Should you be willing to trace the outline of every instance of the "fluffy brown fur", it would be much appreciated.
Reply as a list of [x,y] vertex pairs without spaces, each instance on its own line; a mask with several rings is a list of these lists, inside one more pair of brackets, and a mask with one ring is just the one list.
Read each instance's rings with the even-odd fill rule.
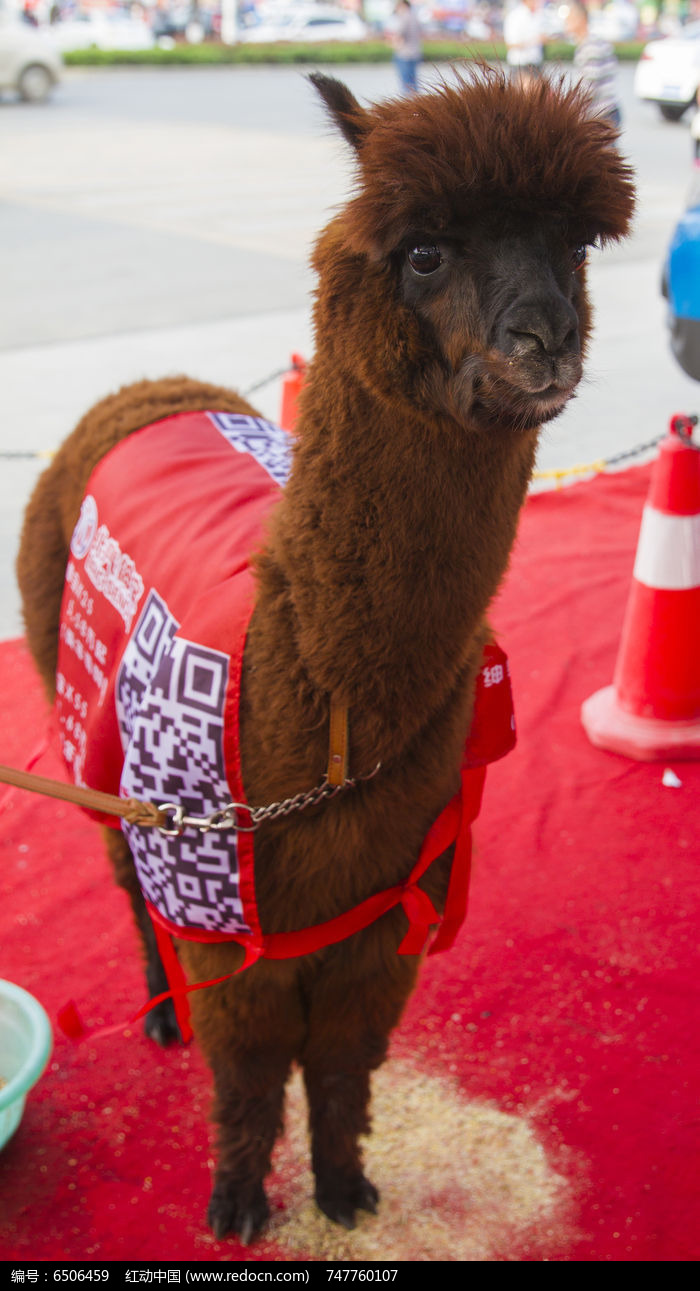
[[[257,564],[258,594],[245,655],[241,726],[243,774],[249,803],[264,804],[317,784],[325,767],[330,696],[350,704],[352,773],[360,775],[383,763],[377,778],[309,813],[262,826],[256,838],[256,883],[263,930],[285,931],[328,919],[408,875],[428,827],[455,791],[491,599],[504,573],[534,458],[538,426],[563,408],[578,382],[590,318],[580,247],[626,234],[634,192],[609,126],[593,119],[580,92],[546,84],[524,89],[485,73],[426,95],[363,110],[341,84],[321,76],[311,77],[336,123],[358,154],[358,193],[322,235],[317,247],[316,353],[304,395],[292,473]],[[417,973],[416,959],[395,954],[406,920],[399,908],[353,939],[296,961],[260,961],[242,976],[192,997],[195,1031],[214,1072],[221,1153],[208,1217],[218,1236],[233,1230],[248,1240],[268,1216],[263,1181],[281,1122],[285,1082],[292,1062],[301,1063],[308,1093],[317,1202],[329,1217],[352,1227],[357,1207],[375,1210],[378,1193],[363,1174],[358,1136],[368,1129],[369,1074],[380,1063]],[[89,472],[111,445],[138,427],[188,407],[251,411],[235,394],[179,378],[125,389],[87,414],[40,483],[27,515],[19,563],[29,641],[50,694],[55,670],[57,618],[68,546]],[[113,832],[108,847],[146,938],[149,988],[157,991],[163,979],[125,841]],[[178,948],[192,980],[229,973],[241,960],[236,946],[187,943]],[[444,902],[449,857],[431,869],[424,884],[437,904]],[[173,1036],[173,1016],[161,1006],[148,1028],[162,1043]]]

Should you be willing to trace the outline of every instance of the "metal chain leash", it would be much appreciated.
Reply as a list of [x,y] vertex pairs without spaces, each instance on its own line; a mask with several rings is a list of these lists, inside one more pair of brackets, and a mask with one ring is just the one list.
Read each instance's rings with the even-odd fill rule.
[[[157,825],[159,832],[166,837],[179,837],[187,827],[203,833],[215,830],[233,829],[243,833],[255,832],[262,823],[284,817],[334,797],[341,792],[373,779],[383,765],[379,761],[374,770],[365,776],[347,777],[341,785],[331,786],[326,777],[313,789],[261,807],[251,807],[244,803],[232,802],[204,817],[188,816],[181,805],[174,803],[158,804],[158,811],[170,817],[170,826]],[[249,823],[241,823],[241,814]]]

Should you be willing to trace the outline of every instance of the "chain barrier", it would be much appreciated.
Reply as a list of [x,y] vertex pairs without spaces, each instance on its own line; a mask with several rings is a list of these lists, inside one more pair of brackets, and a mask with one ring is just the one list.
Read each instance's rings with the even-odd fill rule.
[[273,381],[279,379],[296,370],[294,366],[286,366],[257,382],[241,393],[241,397],[246,399],[252,394],[269,384]]
[[[657,446],[666,435],[660,435],[653,439],[605,459],[598,459],[589,463],[567,467],[533,472],[531,480],[554,480],[558,483],[567,477],[602,472],[618,463],[642,454]],[[55,456],[55,450],[0,451],[0,460],[21,460],[40,459],[49,460]],[[286,374],[291,369],[285,369],[266,379],[270,381]],[[260,383],[241,396],[246,398],[264,383]]]
[[48,460],[55,456],[55,450],[50,450],[4,451],[0,450],[0,459],[6,460],[9,459],[44,459]]
[[[50,460],[55,456],[56,450],[0,450],[0,460],[20,460],[41,459]],[[265,386],[297,370],[294,365],[288,365],[272,373],[254,384],[246,390],[241,392],[241,397],[245,399]]]
[[[651,440],[615,454],[611,457],[597,459],[589,463],[579,464],[566,468],[555,468],[548,470],[534,471],[531,477],[533,481],[541,481],[554,480],[558,489],[563,480],[569,477],[600,473],[622,462],[643,454],[656,447],[665,437],[664,433]],[[55,454],[55,450],[30,450],[4,451],[0,450],[0,460],[8,460],[51,459]],[[242,392],[241,397],[246,398],[272,382],[298,370],[293,363],[271,373]],[[693,424],[697,424],[697,417],[689,419]]]
[[598,459],[590,463],[577,465],[567,468],[555,469],[533,472],[531,480],[554,480],[558,488],[561,481],[567,477],[595,473],[601,473],[621,462],[643,454],[656,447],[666,437],[666,432],[651,440],[620,452],[606,459]]

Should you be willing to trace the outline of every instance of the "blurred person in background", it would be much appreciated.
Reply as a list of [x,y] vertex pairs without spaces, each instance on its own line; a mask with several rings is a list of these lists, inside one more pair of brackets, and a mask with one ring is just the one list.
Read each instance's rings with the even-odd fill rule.
[[503,36],[507,49],[507,63],[516,75],[523,80],[531,79],[540,75],[544,58],[544,28],[542,8],[542,0],[517,0],[516,4],[505,14],[503,25]]
[[418,17],[408,0],[399,0],[395,10],[395,21],[390,37],[394,52],[394,61],[402,89],[406,93],[413,93],[417,91],[417,68],[422,59],[422,32]]
[[622,121],[617,85],[618,61],[612,44],[604,38],[591,33],[588,10],[582,0],[570,0],[566,29],[575,42],[574,65],[581,79],[590,91],[596,114],[604,117],[618,128]]

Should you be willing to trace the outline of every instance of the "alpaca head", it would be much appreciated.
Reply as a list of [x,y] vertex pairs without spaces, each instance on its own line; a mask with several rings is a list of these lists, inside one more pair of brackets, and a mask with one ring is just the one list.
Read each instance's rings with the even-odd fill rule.
[[409,402],[415,410],[440,408],[471,429],[530,430],[560,413],[578,384],[591,320],[585,281],[587,247],[620,238],[628,232],[635,199],[630,170],[617,153],[614,128],[596,116],[582,90],[544,81],[522,87],[498,73],[485,70],[422,95],[362,108],[343,84],[317,73],[311,78],[339,129],[354,149],[358,165],[358,191],[318,243],[315,262],[321,276],[316,325],[324,344],[341,339],[338,361],[353,365],[358,379],[380,397]]

